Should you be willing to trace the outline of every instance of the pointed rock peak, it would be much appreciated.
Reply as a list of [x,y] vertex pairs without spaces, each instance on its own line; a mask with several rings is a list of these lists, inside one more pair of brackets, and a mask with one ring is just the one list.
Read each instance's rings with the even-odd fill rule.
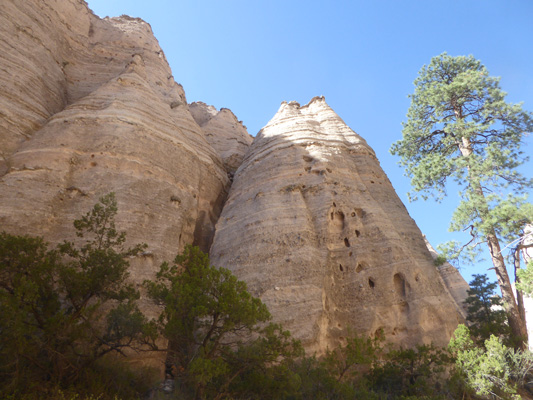
[[124,14],[117,17],[105,17],[104,20],[114,25],[118,28],[125,32],[132,32],[140,30],[138,29],[144,30],[149,33],[153,35],[153,32],[150,24],[142,19],[141,18],[133,17]]
[[323,95],[319,96],[316,96],[312,98],[309,102],[309,103],[302,107],[308,107],[315,103],[317,104],[321,104],[328,106]]
[[314,114],[321,110],[325,110],[333,112],[331,108],[326,102],[324,96],[315,96],[306,104],[302,106],[298,102],[294,101],[283,101],[280,106],[276,114],[273,119],[274,120],[281,118],[291,117],[302,113],[306,115],[310,113]]
[[301,108],[309,107],[311,105],[315,103],[324,104],[327,106],[327,104],[324,96],[314,96],[306,105],[302,106],[296,101],[292,101],[286,102],[288,101],[282,101],[280,108],[285,108],[286,106],[300,109]]
[[215,118],[224,119],[242,125],[242,123],[230,109],[226,108],[221,108],[219,112],[214,106],[205,104],[204,102],[194,102],[189,105],[189,109],[192,115],[196,122],[202,127]]
[[194,119],[199,126],[203,126],[218,114],[218,110],[214,106],[205,104],[204,102],[194,102],[189,105],[189,109]]
[[355,145],[363,145],[368,153],[374,155],[374,151],[369,147],[365,140],[352,130],[342,119],[326,102],[324,96],[316,96],[303,106],[294,101],[287,102],[283,101],[280,106],[279,110],[263,129],[258,133],[257,138],[272,138],[277,137],[295,141],[308,140],[340,141],[346,144]]
[[246,128],[230,109],[226,108],[221,108],[219,112],[215,107],[202,102],[189,103],[189,111],[196,122],[201,128],[204,133],[207,140],[220,156],[228,173],[233,174],[240,165],[245,154],[253,139],[248,133]]

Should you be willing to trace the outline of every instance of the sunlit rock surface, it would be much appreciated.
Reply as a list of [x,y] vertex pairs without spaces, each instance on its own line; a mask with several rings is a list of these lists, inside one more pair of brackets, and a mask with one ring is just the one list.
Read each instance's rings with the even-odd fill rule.
[[[129,243],[148,242],[148,251],[141,257],[131,260],[131,278],[138,283],[153,277],[162,260],[170,260],[188,244],[196,244],[207,250],[211,243],[215,224],[227,194],[230,181],[222,160],[190,113],[182,87],[175,82],[165,56],[147,23],[139,19],[126,17],[100,19],[89,10],[85,2],[76,0],[22,1],[7,0],[0,3],[0,228],[12,233],[44,235],[45,239],[54,243],[75,237],[72,221],[90,210],[102,195],[112,191],[116,193],[119,209],[117,228],[127,231]],[[141,306],[152,317],[159,311],[144,297]]]
[[406,346],[432,342],[444,346],[459,322],[463,321],[462,312],[441,277],[425,244],[424,239],[381,168],[374,152],[363,139],[349,128],[320,96],[303,107],[294,102],[283,102],[278,112],[257,136],[236,175],[226,204],[217,225],[210,256],[214,264],[230,268],[236,275],[247,282],[250,290],[268,305],[276,321],[280,322],[305,344],[307,350],[321,352],[342,342],[349,334],[360,333],[385,336],[388,341]]
[[[316,98],[304,106],[286,102],[253,142],[242,123],[227,109],[218,110],[201,102],[188,105],[182,87],[175,82],[164,54],[146,21],[126,16],[100,19],[81,0],[7,0],[0,2],[0,227],[9,233],[43,235],[51,244],[75,238],[72,221],[89,211],[103,194],[115,191],[118,202],[117,228],[127,231],[129,244],[144,242],[150,246],[142,256],[131,260],[131,280],[138,284],[153,277],[162,261],[172,259],[187,244],[195,244],[208,251],[217,230],[210,254],[214,264],[232,269],[270,307],[275,320],[281,322],[312,351],[334,346],[353,333],[384,334],[388,341],[408,346],[432,342],[443,345],[462,318],[457,301],[464,286],[455,270],[439,274],[418,230],[379,165],[373,150],[328,107],[323,98]],[[141,297],[141,308],[151,318],[160,310],[145,297]],[[224,206],[233,179],[230,197]]]

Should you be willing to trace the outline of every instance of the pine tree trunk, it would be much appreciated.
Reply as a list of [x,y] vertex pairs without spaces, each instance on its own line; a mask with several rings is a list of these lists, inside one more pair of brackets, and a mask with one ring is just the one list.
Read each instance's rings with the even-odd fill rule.
[[[518,272],[521,268],[520,263],[520,250],[521,246],[519,245],[515,248],[514,256],[515,278],[515,289],[517,284],[520,280],[518,276]],[[520,291],[516,290],[517,302],[518,307],[521,319],[526,322],[525,309],[523,295]],[[527,322],[526,324],[526,330],[527,328]]]
[[494,233],[490,233],[487,237],[487,242],[498,281],[502,295],[504,309],[506,313],[511,331],[514,348],[527,349],[527,331],[525,322],[521,317],[514,294],[501,251],[498,239]]

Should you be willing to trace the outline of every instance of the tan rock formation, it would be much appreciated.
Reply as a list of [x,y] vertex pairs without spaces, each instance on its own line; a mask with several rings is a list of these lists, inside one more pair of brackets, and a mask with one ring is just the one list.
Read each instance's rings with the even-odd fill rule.
[[[126,230],[130,243],[147,242],[150,248],[143,258],[132,260],[131,278],[138,283],[153,276],[161,261],[172,259],[187,243],[195,243],[208,250],[214,231],[214,226],[227,193],[229,182],[222,160],[206,140],[203,132],[190,114],[183,90],[174,80],[164,55],[148,24],[141,20],[128,17],[100,19],[89,10],[85,2],[77,0],[25,1],[6,0],[0,3],[0,149],[3,155],[0,175],[0,228],[9,232],[44,235],[48,241],[57,242],[74,237],[72,221],[87,212],[104,193],[115,191],[119,205],[118,228]],[[153,316],[157,310],[143,298],[143,309]]]
[[[432,341],[443,344],[462,317],[453,298],[462,286],[458,275],[441,278],[418,230],[381,169],[372,149],[329,108],[323,98],[315,98],[306,106],[286,102],[248,149],[252,139],[231,111],[195,103],[188,106],[182,87],[174,81],[168,63],[147,22],[129,17],[99,19],[82,0],[7,0],[0,2],[0,228],[12,233],[38,234],[55,243],[74,238],[73,220],[87,212],[103,194],[115,191],[119,205],[117,226],[128,233],[129,243],[147,242],[150,250],[130,264],[134,283],[153,277],[161,261],[171,259],[189,242],[208,249],[231,182],[230,176],[237,170],[230,198],[217,231],[211,254],[214,264],[231,268],[267,303],[275,317],[305,343],[308,349],[321,351],[342,341],[351,331],[375,334],[382,329],[389,340],[406,345]],[[150,317],[158,313],[156,307],[143,297],[141,306]]]
[[242,162],[244,156],[253,140],[253,137],[249,135],[245,127],[229,109],[223,108],[218,112],[214,106],[209,106],[201,102],[194,102],[189,105],[190,111],[195,120],[205,133],[207,140],[218,153],[221,157],[228,172],[233,175]]
[[321,96],[302,107],[296,102],[283,102],[278,112],[256,138],[237,173],[226,204],[217,225],[210,256],[214,264],[229,268],[249,285],[249,289],[269,306],[274,318],[301,339],[308,350],[322,351],[341,342],[351,332],[378,335],[381,330],[389,341],[407,346],[431,342],[441,345],[447,343],[452,332],[463,319],[456,303],[445,286],[420,233],[380,166],[372,149],[335,114]]
[[[468,296],[467,292],[470,288],[468,284],[464,279],[457,269],[448,262],[444,262],[443,264],[436,266],[443,281],[445,286],[456,303],[457,308],[466,320],[467,314],[467,307],[464,302]],[[438,254],[424,236],[426,245],[433,259],[437,260]]]

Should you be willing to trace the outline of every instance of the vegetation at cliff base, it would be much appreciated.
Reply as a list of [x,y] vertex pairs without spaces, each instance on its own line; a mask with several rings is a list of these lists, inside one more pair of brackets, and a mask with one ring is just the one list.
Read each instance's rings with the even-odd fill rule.
[[496,295],[495,290],[498,285],[494,282],[489,282],[487,275],[474,275],[474,279],[469,283],[470,289],[467,291],[469,295],[465,302],[468,311],[468,315],[467,319],[470,323],[470,334],[475,342],[480,346],[493,335],[496,335],[504,340],[508,345],[511,332],[506,322],[506,316],[502,306],[502,300],[500,296]]
[[40,237],[16,236],[1,232],[0,240],[0,394],[39,391],[46,394],[47,388],[67,387],[92,374],[99,367],[98,360],[110,353],[122,353],[125,348],[140,348],[152,342],[155,332],[135,303],[140,293],[127,281],[128,271],[127,257],[134,256],[140,252],[144,245],[124,248],[125,233],[116,231],[114,220],[117,210],[116,201],[112,193],[102,198],[88,214],[73,222],[80,241],[76,244],[66,241],[52,250]]
[[[467,300],[470,328],[460,324],[447,349],[424,344],[411,349],[391,348],[381,336],[373,338],[353,334],[339,347],[327,350],[322,356],[304,354],[300,343],[279,325],[270,322],[271,316],[265,305],[247,291],[246,285],[226,269],[211,266],[208,256],[190,245],[170,263],[163,262],[154,280],[144,282],[144,290],[161,308],[160,317],[149,322],[136,305],[139,292],[127,281],[128,257],[137,256],[144,246],[125,247],[126,233],[117,231],[114,220],[117,210],[115,197],[111,194],[101,198],[89,213],[74,222],[78,239],[52,248],[39,237],[0,234],[0,396],[9,399],[224,399],[279,399],[294,400],[317,399],[516,399],[519,388],[532,378],[533,359],[530,352],[510,348],[508,327],[502,320],[502,311],[494,308],[501,301],[494,293],[495,285],[482,276],[475,277]],[[156,386],[163,377],[145,368],[131,369],[125,362],[135,349],[161,352],[166,358],[165,390]]]
[[246,290],[246,283],[238,280],[228,269],[211,266],[208,256],[200,251],[198,247],[186,246],[184,252],[176,257],[173,264],[163,263],[155,281],[145,282],[151,297],[164,308],[158,322],[159,331],[168,340],[167,359],[167,370],[170,376],[177,379],[183,389],[191,388],[195,399],[208,398],[220,399],[239,394],[243,398],[257,390],[253,387],[258,385],[262,392],[269,391],[274,398],[279,396],[275,389],[289,384],[291,374],[285,363],[303,353],[299,343],[291,338],[289,333],[276,324],[266,323],[272,318],[266,306]]

